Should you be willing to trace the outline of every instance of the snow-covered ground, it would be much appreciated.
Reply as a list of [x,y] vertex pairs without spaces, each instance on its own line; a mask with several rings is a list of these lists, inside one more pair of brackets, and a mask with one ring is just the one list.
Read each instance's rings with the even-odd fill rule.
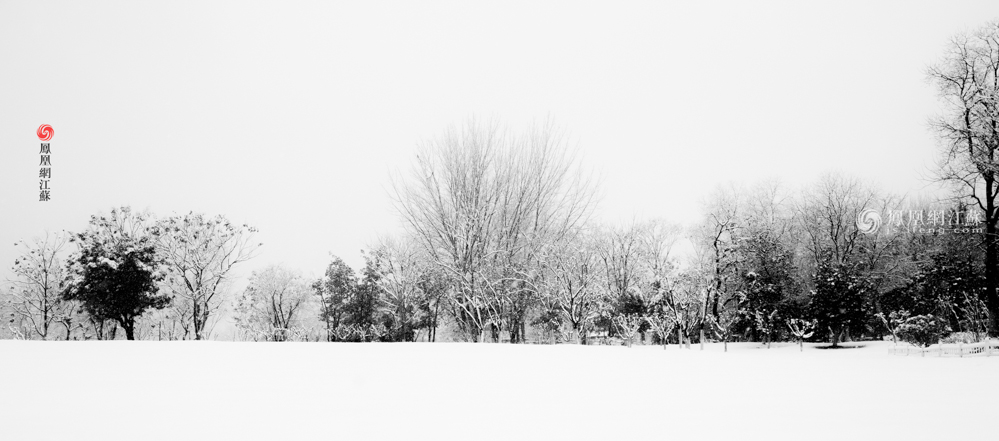
[[887,343],[866,341],[861,349],[826,350],[785,343],[766,349],[756,344],[732,344],[724,354],[719,343],[704,350],[649,346],[624,347],[438,343],[368,344],[189,342],[40,342],[0,341],[0,439],[236,440],[401,439],[426,440],[522,440],[746,439],[829,440],[999,439],[999,358],[952,358],[892,356],[887,353]]

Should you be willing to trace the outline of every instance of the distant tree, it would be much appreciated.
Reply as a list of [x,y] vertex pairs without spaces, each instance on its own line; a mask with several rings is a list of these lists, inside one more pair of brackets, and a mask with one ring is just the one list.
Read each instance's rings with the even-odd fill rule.
[[344,323],[364,332],[359,335],[359,340],[364,341],[370,338],[377,338],[382,336],[387,332],[383,307],[382,289],[380,285],[382,275],[379,266],[379,262],[366,255],[365,260],[365,266],[362,271],[361,278],[353,292],[343,306],[344,315],[343,319]]
[[741,242],[741,231],[745,197],[733,187],[718,187],[704,205],[705,217],[694,230],[692,236],[702,273],[709,278],[706,302],[707,313],[717,319],[725,306],[733,301],[738,279],[739,249]]
[[320,301],[320,318],[326,326],[328,341],[334,341],[341,340],[339,329],[346,324],[347,306],[355,294],[358,288],[354,270],[338,257],[334,256],[327,268],[324,277],[312,284],[313,291]]
[[135,340],[135,320],[149,309],[161,309],[169,305],[171,298],[158,293],[157,283],[164,278],[165,272],[157,255],[154,239],[143,226],[145,217],[126,208],[112,210],[110,216],[92,216],[88,230],[76,235],[74,239],[78,244],[79,250],[70,260],[69,270],[70,280],[62,296],[69,301],[80,301],[87,313],[97,321],[113,320],[125,331],[127,340]]
[[239,297],[234,308],[237,327],[248,332],[266,334],[267,338],[276,341],[288,340],[291,328],[297,324],[297,315],[310,296],[310,291],[300,275],[282,266],[271,265],[263,269],[252,273],[247,287]]
[[809,307],[817,321],[819,329],[829,331],[830,341],[833,346],[838,346],[839,342],[849,335],[850,329],[862,329],[866,320],[865,299],[869,289],[869,284],[858,272],[855,267],[848,264],[841,264],[830,261],[825,261],[820,263],[815,279],[815,289],[811,297]]
[[841,264],[855,261],[866,235],[858,228],[857,219],[864,210],[880,208],[876,205],[881,199],[876,190],[859,179],[839,174],[826,174],[813,186],[803,193],[796,207],[796,216],[804,236],[804,247],[810,260],[812,271],[825,261]]
[[428,341],[432,342],[436,341],[436,332],[440,324],[441,313],[447,300],[449,291],[452,285],[449,281],[447,274],[434,265],[424,265],[421,270],[416,283],[419,290],[419,307],[421,311],[421,319],[416,328],[427,330]]
[[591,237],[579,235],[550,250],[544,257],[545,263],[543,267],[544,295],[550,302],[550,310],[558,314],[560,319],[549,318],[546,323],[566,323],[570,329],[570,339],[585,344],[586,335],[599,308],[600,292],[600,266],[595,246]]
[[38,338],[45,339],[49,337],[51,326],[61,324],[65,330],[65,339],[69,339],[74,328],[73,322],[76,304],[62,299],[61,294],[65,287],[66,277],[63,266],[63,252],[69,240],[69,235],[61,234],[46,234],[44,239],[36,240],[31,243],[20,241],[16,244],[22,246],[23,252],[15,261],[12,270],[14,277],[11,281],[10,300],[11,308],[16,315],[27,323]]
[[[742,276],[742,288],[738,306],[750,318],[755,317],[758,312],[768,314],[772,311],[783,310],[786,304],[795,300],[791,297],[799,288],[794,278],[795,270],[793,254],[781,240],[768,230],[752,230],[746,239],[740,252],[746,272]],[[756,320],[744,320],[743,325],[749,329],[752,337],[757,338],[762,330],[756,327]]]
[[164,259],[170,271],[167,280],[172,290],[178,298],[177,304],[197,341],[208,337],[210,320],[222,305],[230,277],[235,266],[252,258],[256,249],[262,244],[252,241],[257,229],[247,225],[234,225],[222,215],[211,217],[193,212],[188,214],[172,216],[158,221],[151,231],[157,238],[157,251]]
[[383,324],[387,327],[387,340],[398,341],[415,341],[418,329],[431,323],[424,319],[424,314],[432,313],[432,307],[423,303],[436,300],[431,296],[424,295],[421,289],[421,278],[428,270],[429,264],[421,254],[417,244],[410,240],[401,240],[383,239],[375,249],[368,254],[367,258],[379,273],[377,281],[381,296]]

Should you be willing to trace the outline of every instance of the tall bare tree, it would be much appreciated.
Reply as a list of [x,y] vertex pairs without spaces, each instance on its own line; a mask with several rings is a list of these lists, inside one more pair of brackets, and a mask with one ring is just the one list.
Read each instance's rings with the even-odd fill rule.
[[711,280],[706,293],[705,316],[709,314],[717,320],[721,308],[735,297],[729,288],[737,278],[738,252],[742,224],[743,210],[742,196],[733,185],[726,187],[718,187],[704,204],[705,215],[704,220],[691,232],[700,272]]
[[939,179],[955,185],[967,201],[982,214],[985,230],[984,236],[986,289],[985,299],[993,319],[993,332],[999,331],[999,296],[996,291],[999,284],[999,241],[996,236],[999,222],[999,208],[996,203],[999,195],[999,21],[993,21],[973,32],[952,37],[942,61],[928,70],[928,76],[938,90],[944,106],[943,113],[932,122],[942,144]]
[[595,200],[593,189],[561,132],[550,123],[536,126],[521,136],[510,135],[494,124],[481,124],[473,120],[460,128],[453,128],[421,147],[409,179],[394,181],[394,197],[398,211],[431,260],[447,272],[456,283],[450,294],[452,315],[468,338],[479,341],[488,325],[495,332],[503,326],[511,331],[512,342],[523,336],[525,307],[535,293],[534,284],[537,273],[532,271],[546,246],[563,238],[590,215]]

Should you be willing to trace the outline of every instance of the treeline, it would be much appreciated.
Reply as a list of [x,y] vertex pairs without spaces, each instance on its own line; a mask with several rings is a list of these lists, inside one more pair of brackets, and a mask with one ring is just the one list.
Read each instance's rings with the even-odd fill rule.
[[[552,127],[542,127],[520,138],[499,134],[497,129],[472,123],[424,146],[410,175],[396,180],[395,195],[399,211],[407,223],[408,235],[374,246],[359,282],[340,260],[332,262],[323,280],[313,286],[321,299],[328,339],[411,340],[424,332],[430,341],[442,322],[447,321],[458,340],[523,342],[527,340],[585,342],[588,338],[609,336],[628,341],[648,335],[657,342],[827,340],[835,344],[843,340],[929,332],[939,338],[953,330],[973,340],[989,332],[983,250],[984,230],[973,208],[960,204],[902,200],[847,176],[827,175],[811,186],[794,192],[772,181],[741,188],[719,188],[706,203],[702,222],[686,229],[663,221],[638,222],[624,227],[594,224],[589,217],[595,202],[592,187]],[[343,327],[367,328],[367,336]]]
[[8,318],[5,331],[15,338],[62,339],[134,339],[142,337],[157,339],[207,339],[220,316],[234,267],[250,259],[260,243],[253,243],[254,227],[232,223],[223,216],[211,217],[196,213],[157,218],[150,214],[123,207],[92,217],[85,232],[48,234],[43,239],[15,243],[23,252],[14,262],[9,285],[0,298]]
[[[627,342],[650,335],[658,342],[812,340],[894,337],[926,346],[954,332],[954,339],[979,340],[999,327],[999,76],[999,21],[951,39],[942,61],[928,70],[928,78],[941,96],[942,112],[932,122],[941,143],[937,180],[949,188],[940,200],[906,200],[844,175],[826,175],[809,187],[791,190],[773,182],[717,190],[706,202],[699,224],[683,227],[656,220],[615,227],[594,222],[597,188],[560,131],[548,122],[518,134],[473,120],[423,144],[409,173],[393,176],[391,195],[407,232],[372,247],[359,274],[335,257],[320,280],[311,281],[284,267],[270,267],[252,274],[248,288],[235,300],[233,310],[240,338],[260,340],[394,341],[437,340],[437,329],[449,329],[449,337],[469,341],[584,341],[614,337]],[[18,337],[113,338],[119,328],[129,337],[207,338],[219,314],[234,267],[252,257],[252,227],[232,225],[226,218],[193,214],[156,219],[124,208],[92,219],[85,233],[52,236],[24,247],[3,303],[10,316],[7,331]],[[58,255],[71,241],[77,248],[63,265]],[[650,194],[681,189],[647,189]]]
[[438,330],[447,329],[446,340],[586,343],[615,338],[629,344],[638,337],[664,344],[721,341],[843,340],[895,336],[929,344],[953,331],[972,341],[989,333],[983,221],[974,208],[951,200],[945,204],[900,199],[844,175],[826,175],[810,186],[793,191],[774,181],[718,188],[705,202],[700,223],[685,227],[657,219],[620,226],[597,224],[591,215],[596,206],[595,187],[556,130],[548,124],[516,136],[472,122],[422,146],[410,174],[394,176],[393,196],[407,233],[372,245],[359,272],[335,256],[319,280],[309,280],[295,270],[275,265],[253,272],[244,291],[229,297],[234,268],[251,258],[260,244],[253,242],[255,228],[196,213],[159,218],[124,207],[93,217],[84,233],[52,235],[33,243],[18,243],[24,252],[14,263],[11,285],[3,294],[10,335],[21,338],[60,339],[208,339],[224,308],[230,304],[238,340],[381,341],[438,341]]

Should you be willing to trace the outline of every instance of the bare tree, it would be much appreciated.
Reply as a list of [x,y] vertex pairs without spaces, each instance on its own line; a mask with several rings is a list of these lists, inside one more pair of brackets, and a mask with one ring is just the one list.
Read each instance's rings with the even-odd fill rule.
[[730,287],[738,277],[738,246],[740,239],[741,218],[744,210],[741,196],[734,186],[717,188],[705,204],[705,218],[693,232],[692,237],[700,271],[710,279],[705,306],[705,316],[710,315],[716,319],[720,316],[720,309],[734,298]]
[[857,223],[858,216],[867,209],[876,209],[879,196],[875,190],[858,179],[839,174],[826,174],[809,190],[804,193],[796,208],[798,218],[806,239],[806,248],[815,266],[824,255],[839,265],[850,261],[856,256],[864,237]]
[[10,294],[12,311],[30,326],[31,331],[41,339],[48,339],[52,324],[62,324],[65,329],[65,339],[69,339],[73,329],[73,318],[76,307],[75,302],[64,300],[60,297],[66,285],[66,276],[63,268],[64,258],[62,254],[69,240],[69,236],[61,233],[53,234],[46,233],[44,237],[29,243],[22,240],[17,243],[23,248],[23,253],[16,259],[12,268],[14,279],[8,280],[12,287]]
[[238,299],[234,309],[237,326],[245,331],[262,331],[273,341],[283,341],[288,339],[291,329],[298,324],[298,314],[309,298],[311,292],[301,275],[279,265],[271,265],[263,269],[252,273],[247,287]]
[[999,105],[999,21],[994,21],[971,33],[953,37],[941,62],[928,70],[928,77],[936,87],[944,104],[944,112],[931,123],[941,139],[942,147],[939,174],[940,180],[954,185],[976,211],[975,216],[984,221],[985,231],[984,235],[986,288],[985,299],[991,313],[993,333],[999,328],[999,296],[996,291],[999,284],[999,242],[996,237],[999,220],[999,208],[996,203],[999,192]]
[[593,207],[594,193],[562,135],[551,123],[537,126],[520,137],[509,135],[494,124],[482,125],[473,120],[463,127],[450,129],[442,136],[423,145],[418,155],[410,179],[394,181],[394,201],[410,232],[432,261],[449,275],[456,285],[449,291],[452,316],[468,338],[481,341],[488,325],[495,336],[500,328],[510,329],[512,343],[523,337],[527,309],[537,294],[536,266],[545,247],[561,240],[586,219]]
[[605,296],[611,299],[618,299],[639,293],[642,282],[641,276],[643,261],[642,225],[633,225],[626,228],[612,228],[604,230],[601,234],[598,251],[603,273],[601,279],[604,289]]
[[200,213],[190,213],[171,217],[158,221],[153,231],[158,237],[158,250],[171,270],[167,279],[178,300],[181,316],[189,325],[196,341],[207,338],[212,324],[210,320],[223,304],[227,284],[235,266],[252,258],[256,249],[261,245],[252,241],[257,229],[247,225],[235,225],[221,215],[210,218]]
[[642,316],[631,314],[623,314],[614,317],[613,322],[620,334],[623,338],[627,347],[631,347],[640,327],[644,320]]
[[672,331],[675,324],[669,317],[662,315],[655,314],[645,315],[645,319],[657,336],[659,337],[664,349],[667,347],[667,341]]
[[678,263],[672,256],[673,248],[682,236],[682,230],[676,225],[658,219],[645,224],[639,231],[642,249],[640,261],[644,271],[643,283],[647,288],[638,292],[647,291],[650,298],[645,302],[651,307],[655,306],[657,310],[652,315],[668,322],[678,330],[678,338],[682,342],[680,335],[689,322],[688,317],[692,311],[697,316],[693,321],[700,331],[703,341],[703,316],[690,309],[695,303],[690,295],[698,290],[690,283],[696,281],[690,277],[684,277],[686,283],[691,286],[679,287],[680,273]]
[[552,248],[545,256],[545,293],[551,300],[554,306],[569,325],[571,333],[571,338],[585,345],[586,333],[599,312],[600,288],[600,263],[593,237],[588,234],[580,234],[575,237],[562,243],[562,247]]

